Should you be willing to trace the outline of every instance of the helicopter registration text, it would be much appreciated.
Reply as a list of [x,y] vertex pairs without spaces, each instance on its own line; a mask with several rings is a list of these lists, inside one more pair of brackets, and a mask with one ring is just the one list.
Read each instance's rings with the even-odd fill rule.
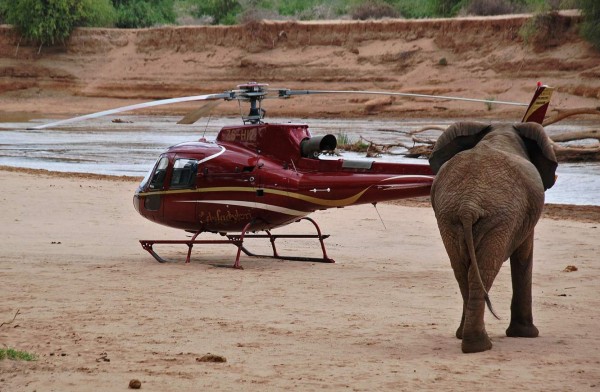
[[248,129],[222,129],[220,136],[221,140],[228,142],[235,142],[233,141],[242,142],[256,142],[258,137],[258,128],[250,128]]

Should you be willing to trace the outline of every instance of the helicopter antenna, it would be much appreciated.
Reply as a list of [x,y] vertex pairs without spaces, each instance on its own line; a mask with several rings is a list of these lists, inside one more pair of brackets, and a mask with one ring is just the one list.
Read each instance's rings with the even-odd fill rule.
[[202,138],[205,138],[205,135],[209,124],[212,117],[212,113],[210,114],[209,114],[206,125],[205,126],[205,127]]
[[292,165],[293,169],[297,176],[298,175],[299,175],[293,160],[292,158],[290,161]]
[[386,231],[387,229],[387,228],[381,215],[378,210],[376,201],[373,203],[372,203],[378,215],[383,226]]

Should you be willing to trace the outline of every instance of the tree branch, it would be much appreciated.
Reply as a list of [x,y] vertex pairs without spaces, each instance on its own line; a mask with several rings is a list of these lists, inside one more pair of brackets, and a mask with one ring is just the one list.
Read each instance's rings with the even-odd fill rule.
[[8,322],[4,322],[0,324],[0,327],[13,323],[19,313],[20,313],[20,309],[18,309],[15,314],[12,320]]
[[543,126],[546,126],[555,123],[564,119],[565,118],[576,115],[587,114],[596,115],[600,115],[600,107],[595,108],[581,108],[561,110],[562,109],[556,109],[557,114],[543,121]]

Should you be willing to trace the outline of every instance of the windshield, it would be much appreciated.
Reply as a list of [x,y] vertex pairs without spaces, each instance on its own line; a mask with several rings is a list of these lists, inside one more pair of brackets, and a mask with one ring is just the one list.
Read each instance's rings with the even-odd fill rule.
[[163,187],[166,174],[166,170],[168,165],[168,158],[162,155],[158,160],[154,167],[147,173],[140,184],[141,189],[145,188],[147,183],[152,179],[149,189],[159,189]]

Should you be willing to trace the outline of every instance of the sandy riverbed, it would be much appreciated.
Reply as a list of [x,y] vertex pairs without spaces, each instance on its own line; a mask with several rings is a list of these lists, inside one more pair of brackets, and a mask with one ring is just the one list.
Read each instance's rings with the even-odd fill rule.
[[[140,379],[143,391],[188,390],[437,390],[516,390],[547,391],[592,390],[600,387],[598,312],[600,306],[599,221],[584,213],[543,218],[537,227],[534,273],[534,318],[541,334],[538,339],[511,339],[503,335],[509,319],[510,272],[507,264],[500,273],[490,294],[502,321],[486,315],[487,328],[494,344],[492,351],[465,356],[454,334],[461,313],[460,295],[440,239],[432,210],[424,203],[379,205],[387,231],[371,205],[325,211],[313,215],[331,236],[326,242],[329,253],[338,263],[331,265],[243,258],[244,271],[217,267],[232,263],[236,248],[210,246],[194,250],[191,264],[183,264],[185,248],[163,250],[163,255],[181,261],[160,265],[139,247],[139,238],[180,238],[182,233],[147,222],[130,205],[135,180],[0,170],[2,196],[0,274],[0,321],[7,322],[20,310],[14,322],[0,327],[2,345],[37,354],[37,362],[0,361],[0,391],[72,391],[126,390],[131,379]],[[316,254],[316,243],[281,244],[286,253]],[[226,357],[226,364],[196,361],[208,352]],[[563,272],[571,264],[577,271]]]

